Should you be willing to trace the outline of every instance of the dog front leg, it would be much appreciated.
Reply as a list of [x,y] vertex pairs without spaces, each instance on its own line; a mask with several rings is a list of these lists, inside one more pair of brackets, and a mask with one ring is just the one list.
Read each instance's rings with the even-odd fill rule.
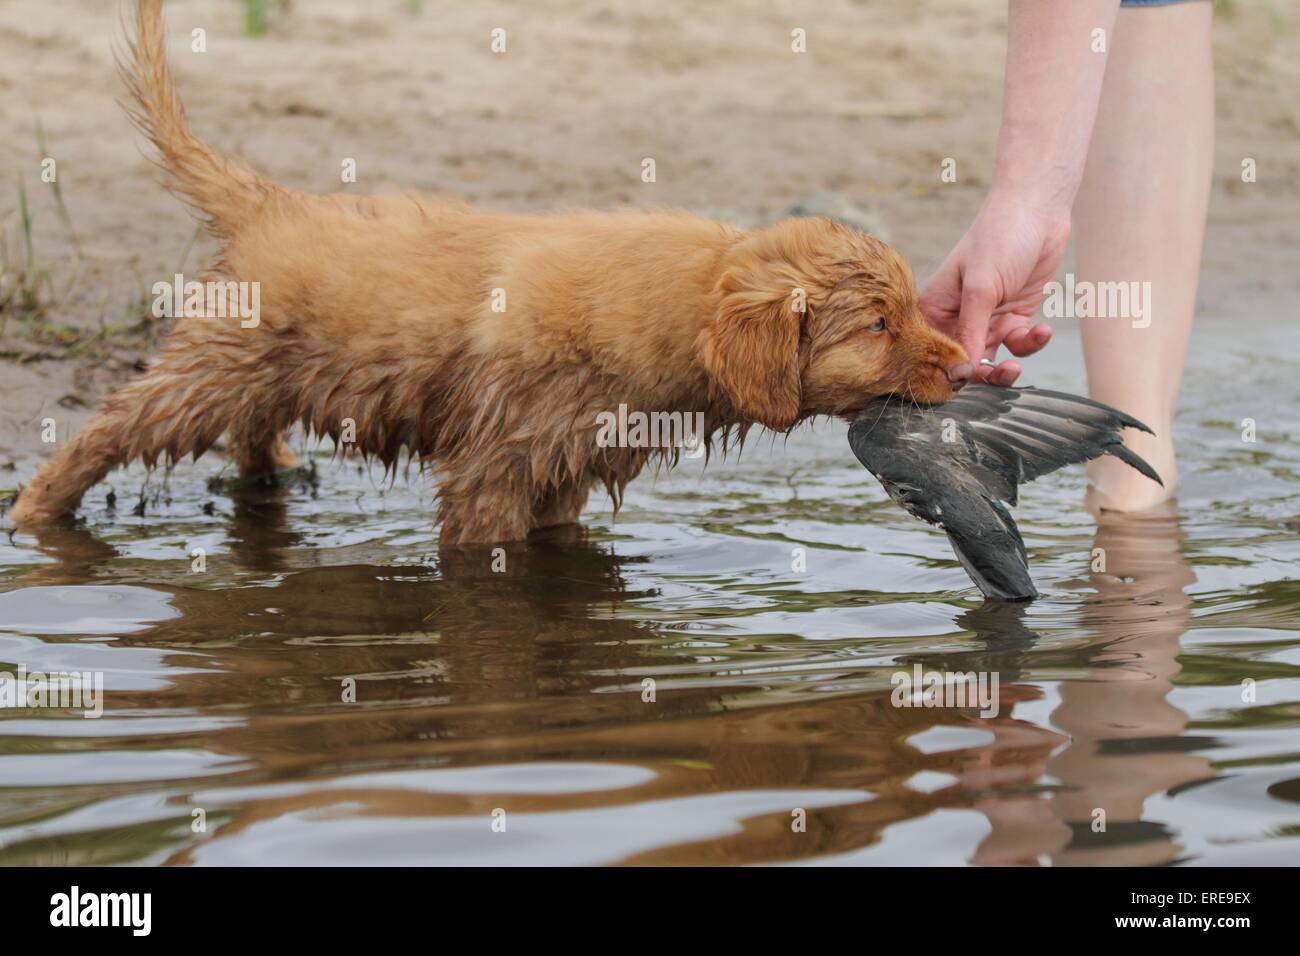
[[588,488],[575,482],[565,482],[560,485],[549,487],[533,507],[531,529],[536,530],[565,525],[577,524],[582,510],[585,506],[589,492]]
[[282,435],[273,432],[269,437],[265,435],[229,435],[228,454],[236,465],[242,477],[272,476],[279,471],[294,468],[299,461]]
[[534,498],[525,463],[519,462],[507,466],[481,468],[470,464],[439,467],[440,479],[437,516],[441,526],[439,540],[442,545],[494,544],[525,539],[532,525],[532,509]]

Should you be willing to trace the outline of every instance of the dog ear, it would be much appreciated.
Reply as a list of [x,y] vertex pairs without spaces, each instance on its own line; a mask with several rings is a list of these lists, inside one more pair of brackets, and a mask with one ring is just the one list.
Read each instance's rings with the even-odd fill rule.
[[702,333],[701,354],[706,371],[739,413],[774,430],[787,430],[798,420],[801,408],[801,387],[798,350],[803,313],[797,310],[796,290],[793,284],[780,285],[771,274],[768,288],[757,280],[765,270],[741,268],[726,270],[718,282],[720,301],[716,317]]

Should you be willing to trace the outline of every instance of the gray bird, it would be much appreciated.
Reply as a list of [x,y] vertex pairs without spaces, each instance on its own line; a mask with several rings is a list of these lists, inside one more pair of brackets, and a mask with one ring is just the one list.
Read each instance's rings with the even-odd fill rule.
[[1152,433],[1146,425],[1120,411],[1086,398],[1049,390],[977,384],[968,386],[946,403],[924,407],[894,395],[876,400],[865,407],[849,430],[849,443],[858,460],[879,480],[892,499],[912,515],[944,529],[961,564],[987,598],[1021,602],[1037,598],[1021,536],[1007,506],[1017,503],[1018,485],[1065,466],[1110,454],[1159,484],[1164,483],[1148,463],[1122,445],[1120,431],[1125,427]]

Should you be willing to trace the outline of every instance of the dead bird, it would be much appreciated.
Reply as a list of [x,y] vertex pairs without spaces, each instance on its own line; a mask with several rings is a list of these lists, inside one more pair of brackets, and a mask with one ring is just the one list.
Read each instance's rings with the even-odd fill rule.
[[968,386],[946,403],[924,406],[894,395],[868,403],[849,430],[849,443],[856,457],[879,480],[892,499],[912,515],[944,529],[961,564],[987,598],[1020,602],[1037,598],[1022,538],[1007,506],[1017,503],[1018,485],[1068,465],[1111,454],[1157,483],[1164,484],[1149,464],[1122,444],[1121,429],[1131,427],[1151,434],[1151,428],[1122,412],[1087,398],[1050,390],[977,384]]

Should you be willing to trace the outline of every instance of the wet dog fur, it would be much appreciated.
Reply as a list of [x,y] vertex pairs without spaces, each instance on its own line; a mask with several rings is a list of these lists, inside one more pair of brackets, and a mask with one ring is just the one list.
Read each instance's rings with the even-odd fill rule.
[[436,474],[441,542],[463,544],[516,540],[541,527],[576,522],[592,488],[607,488],[617,509],[624,487],[654,455],[674,460],[679,449],[599,447],[596,415],[619,408],[703,413],[707,435],[741,437],[755,424],[781,432],[816,414],[849,417],[877,395],[902,392],[931,403],[951,396],[950,371],[967,360],[959,345],[929,327],[919,311],[912,270],[891,246],[830,219],[794,218],[753,232],[679,212],[633,211],[511,215],[430,196],[309,195],[268,182],[237,157],[218,154],[194,136],[172,82],[165,54],[162,0],[140,0],[125,72],[138,125],[158,150],[170,187],[193,206],[222,248],[199,281],[261,283],[259,324],[245,329],[237,318],[179,318],[147,370],[111,394],[89,424],[58,451],[22,490],[10,514],[19,528],[38,526],[74,511],[86,491],[120,465],[197,457],[221,439],[243,475],[267,474],[295,463],[283,436],[296,423],[391,465],[406,451]]

